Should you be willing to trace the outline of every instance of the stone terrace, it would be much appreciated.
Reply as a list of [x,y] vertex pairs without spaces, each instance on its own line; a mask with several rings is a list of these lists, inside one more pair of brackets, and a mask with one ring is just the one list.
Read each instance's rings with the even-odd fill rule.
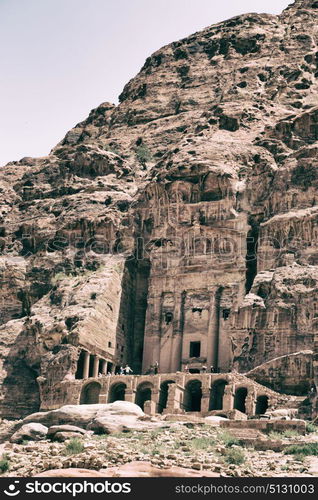
[[50,392],[42,392],[41,399],[42,403],[41,410],[55,409],[63,404],[99,404],[109,403],[119,400],[126,400],[137,404],[148,414],[153,415],[157,413],[168,414],[177,414],[192,413],[203,416],[218,415],[234,418],[245,419],[252,416],[263,414],[268,408],[273,409],[291,403],[292,397],[280,394],[265,387],[238,373],[197,374],[179,372],[168,374],[146,375],[103,375],[80,380],[66,380],[62,382]]

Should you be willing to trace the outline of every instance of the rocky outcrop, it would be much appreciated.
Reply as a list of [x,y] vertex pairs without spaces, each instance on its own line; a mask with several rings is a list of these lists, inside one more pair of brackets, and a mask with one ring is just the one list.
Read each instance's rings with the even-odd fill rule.
[[[260,380],[278,390],[302,394],[317,381],[317,313],[315,306],[318,289],[316,229],[317,199],[317,5],[313,0],[297,0],[279,16],[254,14],[239,15],[160,49],[147,59],[139,74],[124,87],[118,107],[106,102],[91,112],[87,119],[75,126],[47,157],[12,162],[0,169],[0,279],[2,414],[10,418],[24,416],[41,408],[41,390],[51,396],[51,409],[57,406],[59,383],[81,377],[82,349],[106,361],[112,369],[127,362],[138,374],[158,362],[162,374],[189,368],[195,371],[206,365],[224,371],[250,372],[266,362]],[[301,356],[295,365],[296,352],[313,351],[313,363]],[[291,372],[284,378],[280,357]]]
[[47,435],[48,431],[47,427],[39,423],[31,423],[22,425],[22,427],[12,435],[10,441],[13,443],[21,443],[28,440],[37,441],[45,439]]
[[85,430],[77,426],[64,424],[65,425],[54,425],[49,427],[47,433],[47,438],[52,439],[54,440],[57,434],[62,433],[72,433],[77,434],[78,437],[80,437],[86,433]]
[[141,462],[132,462],[123,466],[115,467],[111,467],[107,469],[102,469],[99,471],[93,471],[89,469],[78,469],[74,468],[70,469],[60,469],[47,471],[36,475],[33,477],[219,477],[220,474],[209,471],[198,471],[181,467],[174,466],[170,468],[161,469],[158,467],[154,466],[149,462]]
[[58,426],[66,424],[85,428],[92,421],[99,418],[108,419],[108,423],[119,423],[122,421],[129,425],[129,423],[134,422],[134,424],[139,417],[144,416],[144,414],[140,407],[132,403],[124,401],[116,401],[115,403],[102,405],[103,404],[89,405],[64,406],[58,409],[46,412],[40,412],[35,414],[31,414],[22,421],[26,424],[30,422],[40,423],[44,423],[51,427],[52,426]]
[[273,389],[281,391],[287,394],[294,394],[305,395],[309,393],[313,383],[312,375],[313,359],[313,351],[302,351],[300,352],[282,356],[263,363],[247,373],[247,376],[255,380],[260,384],[265,383]]

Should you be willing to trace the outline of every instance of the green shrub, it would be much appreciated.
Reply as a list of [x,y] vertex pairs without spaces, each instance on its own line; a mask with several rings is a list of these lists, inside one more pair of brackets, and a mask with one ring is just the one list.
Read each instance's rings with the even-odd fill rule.
[[275,431],[271,431],[270,433],[269,431],[268,437],[273,440],[281,440],[283,438],[283,434],[279,432]]
[[318,433],[318,427],[314,424],[310,422],[308,424],[307,422],[306,428],[306,432],[309,433]]
[[62,272],[58,272],[53,278],[52,276],[52,284],[55,285],[60,281],[70,278],[71,277]]
[[308,456],[312,455],[313,456],[318,456],[318,442],[314,442],[316,443],[306,443],[302,444],[292,445],[286,448],[284,452],[286,454],[301,455]]
[[149,448],[145,447],[141,447],[143,448],[140,448],[139,452],[142,454],[146,455],[150,454],[150,452]]
[[155,444],[149,444],[145,446],[144,445],[144,449],[148,450],[148,454],[149,454],[152,456],[160,455],[164,455],[167,451],[166,447],[161,444],[157,443]]
[[155,446],[151,451],[151,454],[152,456],[159,455],[161,452],[159,448]]
[[284,431],[282,435],[284,436],[282,437],[289,438],[295,438],[300,436],[300,435],[297,431],[293,430],[287,430],[285,431]]
[[194,449],[199,450],[206,450],[210,448],[215,446],[216,442],[213,438],[205,437],[198,437],[200,438],[195,438],[190,440],[188,444]]
[[84,450],[84,446],[83,442],[79,439],[78,438],[74,438],[69,441],[65,448],[65,453],[66,455],[77,454],[82,453]]
[[236,437],[232,435],[228,432],[226,431],[222,431],[224,432],[219,432],[218,436],[220,440],[224,443],[226,447],[230,447],[234,445],[239,445],[240,443],[240,442]]
[[144,166],[149,162],[151,162],[153,158],[151,153],[149,149],[146,145],[142,144],[138,146],[135,151],[137,159],[140,164]]
[[156,439],[161,433],[162,435],[163,429],[161,429],[159,428],[154,430],[149,433],[149,438],[152,440]]
[[[126,438],[131,436],[127,436],[127,433],[123,432],[115,432],[117,433],[112,433],[111,436],[112,438],[123,439],[128,439]],[[105,437],[105,433],[103,436]],[[107,438],[107,435],[106,436]]]
[[225,461],[230,464],[241,465],[245,460],[245,455],[243,451],[239,448],[232,448],[228,450],[227,451],[225,457]]
[[6,454],[3,454],[0,460],[0,473],[3,473],[9,470],[10,467],[10,463]]

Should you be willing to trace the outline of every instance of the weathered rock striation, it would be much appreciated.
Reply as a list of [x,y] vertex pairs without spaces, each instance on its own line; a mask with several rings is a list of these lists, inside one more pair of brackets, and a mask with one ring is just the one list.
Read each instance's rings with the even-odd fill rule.
[[[238,370],[275,391],[307,398],[313,415],[317,412],[318,342],[318,225],[318,155],[318,1],[297,0],[280,15],[248,14],[229,19],[161,49],[148,58],[139,74],[124,87],[118,107],[105,102],[91,112],[88,118],[74,127],[47,157],[11,162],[0,169],[0,279],[1,411],[6,418],[22,417],[43,407],[53,409],[73,401],[70,386],[89,377],[96,378],[127,362],[138,373],[145,373],[158,362],[160,373],[199,372],[205,366],[224,373]],[[95,403],[94,394],[85,401]]]

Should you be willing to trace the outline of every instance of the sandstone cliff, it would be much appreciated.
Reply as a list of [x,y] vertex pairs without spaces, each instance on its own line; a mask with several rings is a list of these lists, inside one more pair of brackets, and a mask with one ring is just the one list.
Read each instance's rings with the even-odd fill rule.
[[[287,393],[305,395],[318,376],[317,342],[318,334],[318,229],[317,173],[318,161],[318,1],[297,0],[280,15],[246,14],[220,23],[160,49],[147,59],[139,74],[124,87],[118,107],[105,102],[91,112],[86,120],[74,127],[47,157],[11,162],[0,169],[0,272],[2,412],[6,416],[24,415],[40,408],[39,378],[46,391],[56,383],[75,376],[81,347],[111,360],[114,366],[128,361],[137,373],[159,360],[161,372],[174,372],[189,364],[195,370],[207,363],[222,371],[249,372],[257,381]],[[200,351],[191,356],[191,345],[200,342]]]

